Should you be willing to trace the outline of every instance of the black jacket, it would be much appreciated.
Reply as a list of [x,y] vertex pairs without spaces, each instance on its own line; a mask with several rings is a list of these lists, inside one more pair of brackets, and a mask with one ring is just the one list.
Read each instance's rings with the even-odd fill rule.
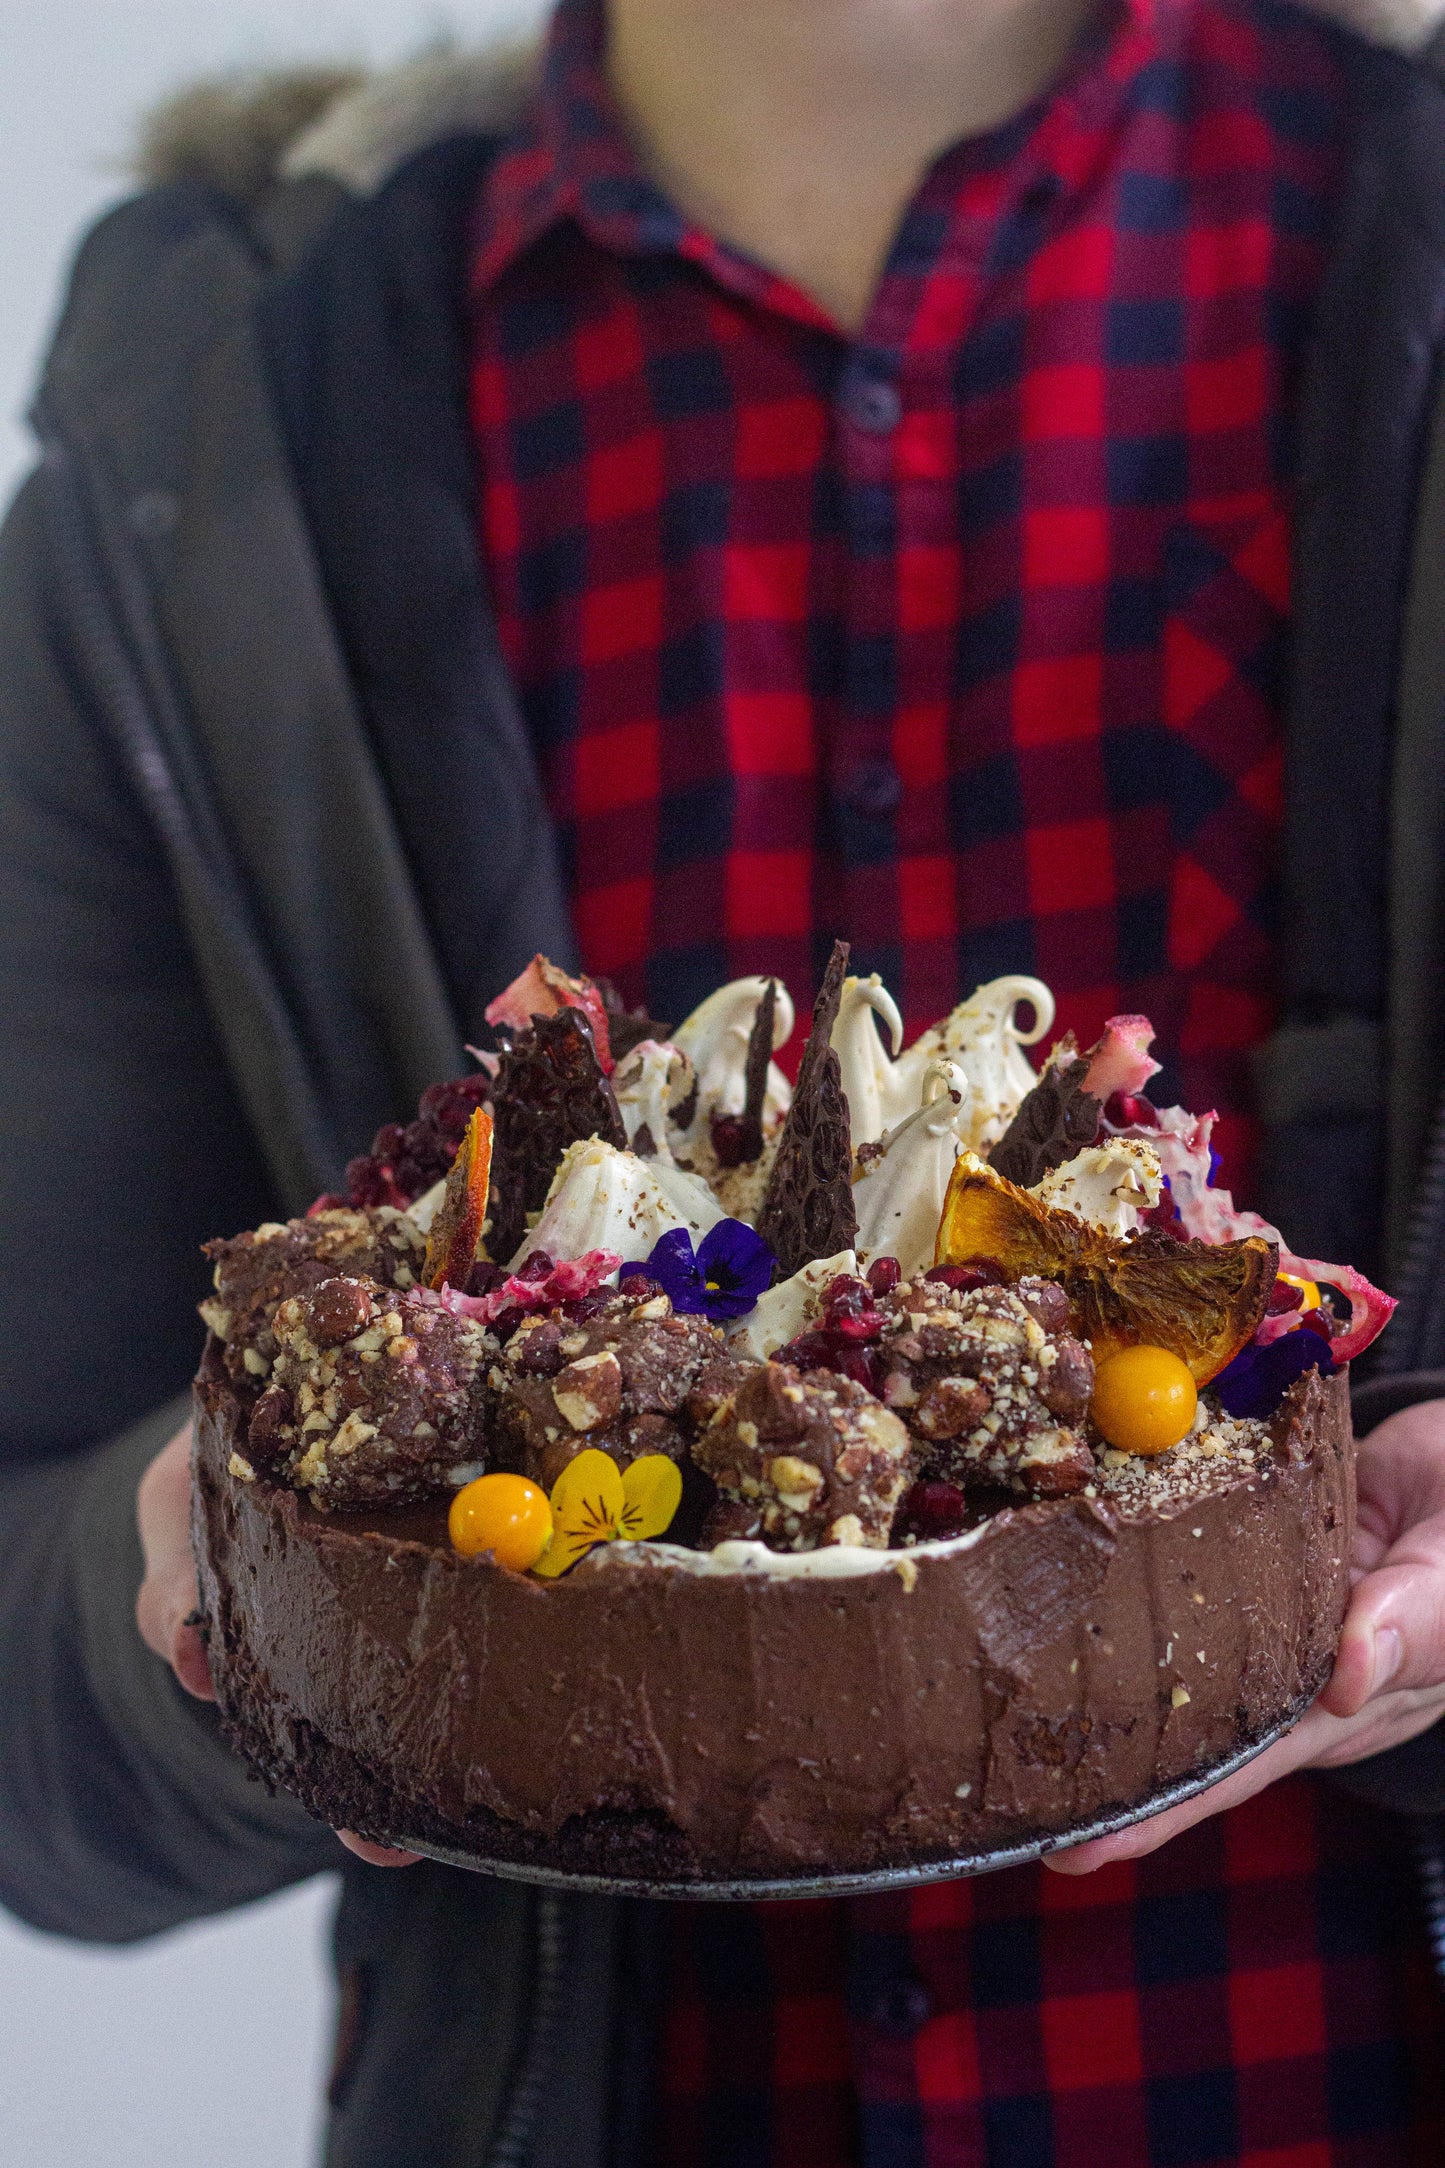
[[[297,179],[247,207],[200,181],[157,188],[114,213],[85,244],[35,411],[43,453],[0,538],[0,1896],[38,1926],[118,1942],[233,1904],[338,1863],[331,1837],[247,1778],[133,1630],[135,1480],[174,1422],[196,1353],[201,1240],[302,1206],[433,1078],[460,1071],[484,1002],[538,946],[566,959],[573,944],[532,755],[497,649],[477,559],[460,322],[462,219],[490,144],[469,133],[430,146],[371,194]],[[1376,1260],[1402,1301],[1360,1415],[1445,1390],[1445,1123],[1438,1102],[1445,1009],[1445,549],[1445,90],[1430,71],[1346,44],[1355,87],[1352,179],[1318,319],[1298,433],[1297,579],[1288,716],[1286,1020],[1259,1060],[1271,1211],[1304,1253]],[[649,1907],[556,1897],[425,1867],[401,1876],[348,1873],[338,1933],[345,2021],[329,2158],[338,2168],[412,2160],[586,2168],[637,2163],[658,1977]],[[1354,1787],[1403,1809],[1445,1809],[1445,1753],[1433,1738],[1355,1772]]]

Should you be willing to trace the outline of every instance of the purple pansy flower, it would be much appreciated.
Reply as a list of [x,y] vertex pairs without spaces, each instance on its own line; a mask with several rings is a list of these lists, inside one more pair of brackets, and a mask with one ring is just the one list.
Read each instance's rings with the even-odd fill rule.
[[620,1277],[643,1276],[663,1287],[678,1314],[704,1314],[715,1322],[745,1315],[770,1284],[774,1261],[770,1246],[744,1221],[724,1218],[712,1228],[695,1250],[687,1229],[673,1229],[661,1237],[644,1263],[624,1264]]
[[1328,1341],[1315,1331],[1300,1328],[1268,1343],[1250,1343],[1211,1381],[1210,1390],[1217,1394],[1226,1412],[1234,1418],[1264,1417],[1273,1413],[1294,1381],[1316,1366],[1325,1377],[1337,1368]]

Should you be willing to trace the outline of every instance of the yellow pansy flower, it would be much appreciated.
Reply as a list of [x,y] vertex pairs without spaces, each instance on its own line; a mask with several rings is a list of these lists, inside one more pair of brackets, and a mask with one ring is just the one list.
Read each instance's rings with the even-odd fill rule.
[[553,1532],[551,1543],[531,1570],[551,1579],[564,1574],[600,1542],[644,1540],[661,1535],[673,1520],[682,1496],[682,1479],[677,1465],[661,1454],[643,1455],[621,1472],[612,1456],[594,1447],[579,1453],[561,1473],[551,1493]]

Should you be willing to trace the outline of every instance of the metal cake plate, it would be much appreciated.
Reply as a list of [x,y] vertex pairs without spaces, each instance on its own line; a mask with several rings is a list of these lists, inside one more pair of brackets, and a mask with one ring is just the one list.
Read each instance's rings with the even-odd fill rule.
[[1248,1764],[1284,1736],[1298,1721],[1303,1709],[1296,1709],[1256,1740],[1230,1756],[1126,1809],[1105,1814],[1086,1824],[999,1849],[867,1872],[817,1873],[778,1878],[663,1881],[568,1872],[537,1865],[496,1860],[399,1835],[383,1840],[443,1864],[499,1878],[565,1891],[676,1900],[749,1902],[863,1895],[899,1890],[939,1881],[981,1875],[1037,1861],[1048,1854],[1122,1831],[1194,1798]]

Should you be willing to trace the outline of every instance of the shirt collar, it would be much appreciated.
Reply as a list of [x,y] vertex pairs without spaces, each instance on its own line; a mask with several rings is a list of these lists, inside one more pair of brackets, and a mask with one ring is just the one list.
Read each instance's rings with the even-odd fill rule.
[[529,111],[491,168],[484,193],[473,274],[474,289],[485,290],[546,230],[571,217],[600,239],[628,252],[677,250],[686,235],[686,224],[638,162],[607,81],[604,62],[605,16],[603,0],[560,0],[551,22],[538,89]]
[[[538,89],[527,114],[491,166],[479,205],[471,277],[473,293],[482,295],[548,230],[571,218],[602,244],[628,254],[677,253],[701,262],[726,284],[827,325],[828,318],[792,288],[685,220],[646,172],[636,156],[605,75],[605,0],[559,0],[550,26]],[[1105,15],[1077,56],[1059,96],[1044,108],[1044,136],[1057,138],[1076,100],[1083,99],[1095,124],[1127,96],[1128,86],[1156,50],[1167,23],[1183,14],[1189,0],[1105,0]],[[1030,131],[1027,115],[976,150],[1008,155]]]

